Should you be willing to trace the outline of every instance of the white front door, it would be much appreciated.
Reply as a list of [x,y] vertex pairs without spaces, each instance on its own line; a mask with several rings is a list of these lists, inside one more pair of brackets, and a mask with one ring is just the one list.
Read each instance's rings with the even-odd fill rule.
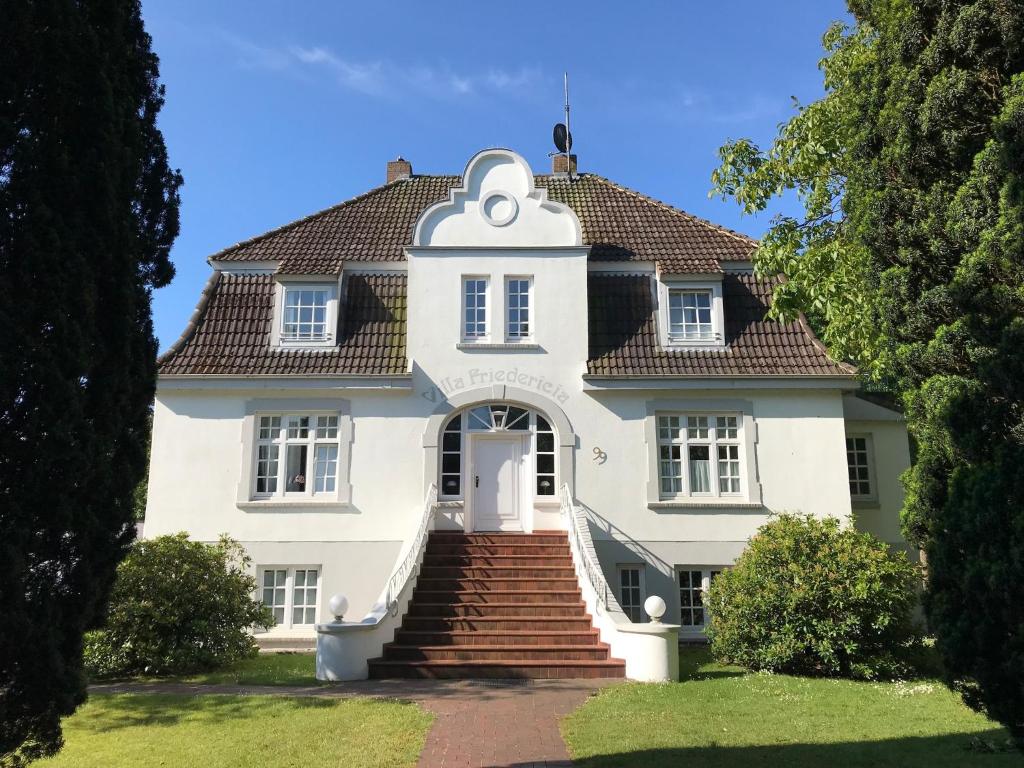
[[471,490],[473,495],[473,529],[479,531],[522,530],[519,494],[519,480],[522,451],[522,438],[504,439],[479,436],[473,442],[473,466],[470,475]]

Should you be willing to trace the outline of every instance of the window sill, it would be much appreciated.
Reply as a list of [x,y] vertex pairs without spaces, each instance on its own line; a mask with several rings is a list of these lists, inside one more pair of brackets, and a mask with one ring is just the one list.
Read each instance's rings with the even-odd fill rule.
[[347,502],[322,500],[286,499],[249,500],[236,503],[237,508],[248,511],[272,511],[276,509],[305,509],[338,510],[350,508],[351,504]]
[[647,504],[648,508],[657,511],[689,510],[696,509],[729,509],[760,510],[765,508],[761,502],[750,502],[740,499],[733,500],[717,498],[715,499],[693,499],[652,501]]
[[531,342],[460,342],[455,345],[457,349],[465,351],[508,351],[512,350],[525,351],[542,351],[542,347],[538,344]]
[[877,498],[851,498],[851,504],[853,509],[861,509],[876,510],[880,509],[880,504]]
[[702,350],[726,350],[727,346],[723,340],[701,341],[692,340],[688,341],[670,342],[664,346],[664,350],[668,352],[679,351],[689,351],[697,349]]
[[442,499],[437,502],[437,507],[441,509],[463,509],[465,502],[461,499]]
[[561,506],[561,502],[558,498],[544,497],[534,497],[534,507],[552,507],[556,508]]
[[292,351],[315,350],[333,349],[337,347],[337,343],[331,339],[326,341],[280,342],[271,348],[280,351]]

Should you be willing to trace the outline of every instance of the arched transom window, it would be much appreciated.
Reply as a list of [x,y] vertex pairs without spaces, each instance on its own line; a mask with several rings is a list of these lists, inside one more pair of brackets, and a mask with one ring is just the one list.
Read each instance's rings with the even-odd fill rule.
[[497,433],[522,434],[525,442],[529,444],[529,463],[534,478],[533,489],[537,496],[556,496],[556,448],[554,431],[549,421],[539,412],[506,403],[473,406],[454,415],[445,425],[442,432],[441,451],[440,496],[451,499],[462,498],[464,488],[466,447],[468,439],[473,433]]

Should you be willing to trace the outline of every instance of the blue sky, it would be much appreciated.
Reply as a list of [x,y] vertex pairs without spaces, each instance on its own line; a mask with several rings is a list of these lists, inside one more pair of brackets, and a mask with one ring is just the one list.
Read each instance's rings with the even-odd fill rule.
[[519,150],[540,173],[550,169],[551,126],[562,118],[562,71],[569,70],[575,145],[581,171],[592,171],[689,211],[757,237],[769,218],[742,218],[735,204],[706,197],[718,147],[727,139],[745,137],[767,143],[791,110],[791,95],[805,102],[821,96],[820,37],[831,21],[845,17],[840,0],[608,3],[324,2],[145,0],[142,11],[160,61],[168,98],[160,119],[172,162],[184,175],[181,233],[172,252],[178,277],[154,296],[155,327],[163,350],[180,335],[210,271],[205,258],[223,248],[383,184],[386,161],[402,154],[419,173],[460,173],[471,154],[490,145]]

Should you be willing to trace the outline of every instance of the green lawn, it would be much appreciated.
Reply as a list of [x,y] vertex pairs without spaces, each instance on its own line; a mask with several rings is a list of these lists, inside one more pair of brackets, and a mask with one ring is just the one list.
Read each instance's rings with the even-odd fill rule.
[[64,721],[65,747],[57,757],[37,764],[43,768],[125,768],[137,766],[166,766],[170,768],[252,768],[294,766],[342,765],[355,767],[415,765],[433,717],[415,704],[364,699],[350,700],[205,695],[196,697],[175,695],[140,694],[136,695],[94,695],[75,715]]
[[1024,767],[1024,757],[1005,749],[1007,734],[994,723],[964,707],[955,696],[934,680],[916,680],[904,683],[868,683],[745,673],[740,669],[712,664],[705,649],[687,649],[681,653],[681,683],[660,685],[625,684],[604,690],[562,722],[562,730],[573,758],[585,767],[640,766],[646,767],[695,765],[707,768],[766,766],[846,768],[876,766],[941,768],[945,766]]
[[219,670],[187,676],[173,678],[172,681],[205,684],[272,685],[311,685],[319,683],[315,678],[315,653],[266,653],[252,659],[246,659]]

